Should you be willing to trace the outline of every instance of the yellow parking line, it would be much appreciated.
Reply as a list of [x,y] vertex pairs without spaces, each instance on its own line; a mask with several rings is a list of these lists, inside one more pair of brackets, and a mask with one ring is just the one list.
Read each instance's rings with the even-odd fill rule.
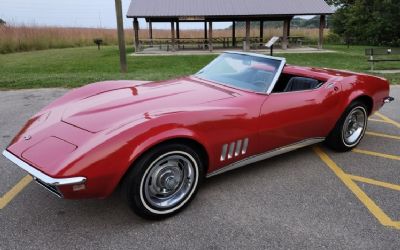
[[400,128],[400,123],[397,122],[385,116],[378,112],[376,112],[375,115],[376,115],[388,123],[389,123],[397,127],[398,128]]
[[365,150],[357,149],[353,149],[352,152],[368,155],[380,157],[395,160],[400,160],[400,156],[387,154],[376,152]]
[[400,140],[400,136],[390,135],[381,133],[371,132],[367,131],[366,134],[369,135],[374,136],[387,138],[392,139]]
[[9,191],[2,197],[0,199],[0,210],[7,206],[24,188],[32,181],[32,177],[28,175],[23,178]]
[[365,206],[376,218],[382,225],[386,226],[390,226],[400,230],[400,223],[392,220],[389,216],[385,214],[381,208],[352,180],[326,153],[319,147],[313,147],[314,151],[320,158],[338,177],[353,193]]
[[391,124],[389,122],[382,120],[370,118],[369,117],[369,121],[378,122],[384,123],[388,123]]
[[379,181],[372,179],[359,176],[352,175],[348,175],[351,179],[357,181],[369,184],[386,188],[391,189],[398,191],[400,191],[400,185],[398,185],[390,183]]

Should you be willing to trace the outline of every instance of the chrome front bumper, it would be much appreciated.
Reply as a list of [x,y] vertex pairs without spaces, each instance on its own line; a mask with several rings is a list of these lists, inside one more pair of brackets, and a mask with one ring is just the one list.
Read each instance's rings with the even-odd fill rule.
[[86,178],[84,177],[59,178],[53,178],[47,175],[33,167],[27,163],[23,161],[6,150],[2,154],[9,160],[30,174],[38,183],[57,195],[61,197],[62,195],[57,189],[58,186],[71,185],[75,185],[82,184],[86,182]]

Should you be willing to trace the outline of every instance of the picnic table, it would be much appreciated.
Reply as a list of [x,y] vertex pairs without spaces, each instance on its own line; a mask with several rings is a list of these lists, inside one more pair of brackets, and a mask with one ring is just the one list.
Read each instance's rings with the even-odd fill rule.
[[[303,43],[305,38],[304,36],[288,36],[288,42],[289,44],[293,44],[297,46],[302,46]],[[281,35],[280,40],[281,41],[283,41],[283,37]]]
[[[209,38],[180,38],[178,39],[174,39],[175,43],[175,48],[178,49],[204,49],[202,50],[208,49],[209,44],[210,40]],[[142,49],[152,47],[157,47],[161,50],[165,50],[169,51],[172,47],[172,42],[171,38],[155,38],[151,39],[139,39],[139,48]],[[234,47],[233,42],[231,37],[215,37],[217,38],[212,38],[212,42],[214,47],[230,48]],[[260,44],[263,43],[259,37],[251,37],[250,40],[251,44],[256,43]],[[236,37],[235,39],[236,43],[236,47],[240,47],[239,44],[245,41],[245,37]]]

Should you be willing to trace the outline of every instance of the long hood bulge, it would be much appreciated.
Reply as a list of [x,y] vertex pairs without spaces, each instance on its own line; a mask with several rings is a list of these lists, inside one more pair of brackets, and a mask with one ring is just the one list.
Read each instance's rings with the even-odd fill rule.
[[80,100],[71,104],[68,104],[63,114],[62,120],[67,123],[94,133],[113,127],[130,118],[148,114],[159,109],[174,108],[178,111],[188,106],[234,97],[234,95],[228,91],[214,86],[187,80],[181,80],[171,82],[151,83],[133,87],[108,91]]

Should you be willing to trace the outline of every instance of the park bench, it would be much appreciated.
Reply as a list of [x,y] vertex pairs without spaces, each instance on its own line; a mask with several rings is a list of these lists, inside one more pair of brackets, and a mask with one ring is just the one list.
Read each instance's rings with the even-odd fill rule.
[[370,48],[365,50],[365,55],[369,57],[368,62],[372,63],[371,64],[371,69],[373,72],[374,68],[374,64],[378,62],[393,62],[400,61],[400,48]]

